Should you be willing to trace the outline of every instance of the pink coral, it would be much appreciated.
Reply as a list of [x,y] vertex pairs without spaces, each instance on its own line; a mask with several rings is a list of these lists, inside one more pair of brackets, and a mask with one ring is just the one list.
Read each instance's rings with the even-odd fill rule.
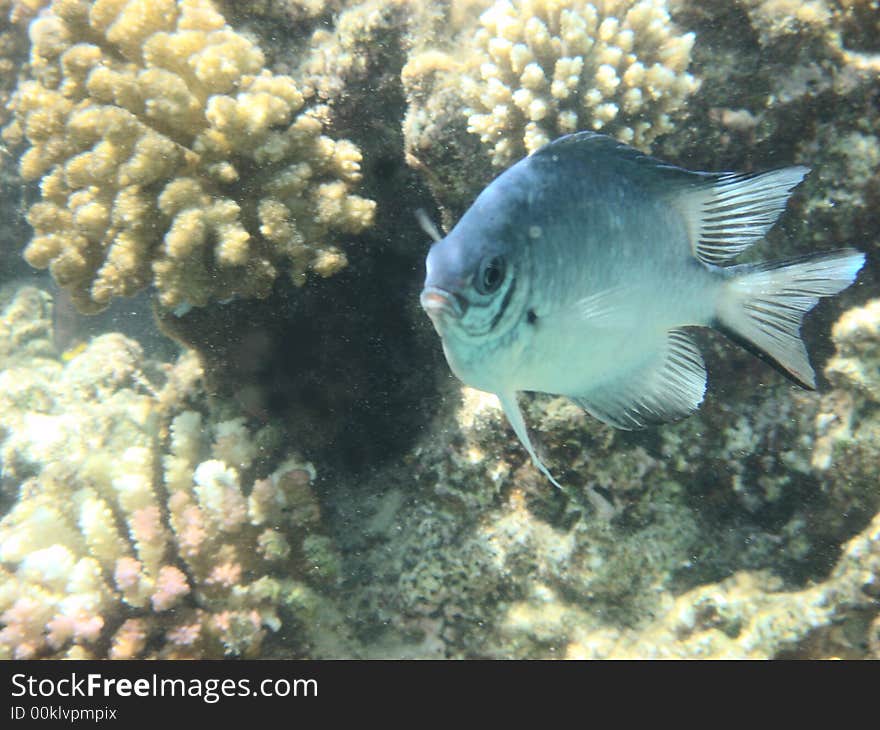
[[60,613],[47,622],[47,641],[50,646],[57,649],[63,646],[68,640],[73,639],[78,643],[92,643],[98,639],[105,623],[103,618],[84,609],[79,609],[73,615]]
[[207,584],[224,586],[230,588],[239,583],[242,576],[242,567],[240,563],[230,561],[215,566],[206,580]]
[[202,627],[201,621],[196,621],[186,624],[181,624],[167,632],[167,640],[171,643],[178,646],[192,646],[198,641],[201,635]]
[[32,597],[21,596],[0,616],[0,620],[5,626],[0,633],[0,646],[14,647],[13,656],[17,659],[27,659],[35,657],[44,644],[43,633],[44,622],[48,619],[45,606]]
[[247,502],[237,486],[225,486],[222,491],[221,502],[222,507],[220,523],[221,529],[227,532],[234,532],[246,521],[247,515]]
[[174,566],[165,565],[160,569],[155,591],[151,599],[154,610],[163,611],[173,607],[181,597],[187,595],[190,591],[186,576],[180,569]]
[[191,558],[198,555],[207,535],[203,513],[199,507],[191,503],[189,496],[183,492],[176,492],[169,498],[169,508],[172,514],[179,517],[174,524],[177,534],[179,551],[186,558]]
[[162,538],[161,516],[158,506],[152,505],[134,511],[131,518],[131,530],[134,540],[139,543],[153,543]]
[[134,590],[139,583],[142,572],[142,564],[134,558],[129,556],[125,556],[117,560],[114,572],[114,578],[117,588],[124,592]]
[[146,624],[143,619],[127,619],[120,627],[114,635],[109,655],[110,658],[123,660],[137,658],[141,653],[146,645],[147,631]]

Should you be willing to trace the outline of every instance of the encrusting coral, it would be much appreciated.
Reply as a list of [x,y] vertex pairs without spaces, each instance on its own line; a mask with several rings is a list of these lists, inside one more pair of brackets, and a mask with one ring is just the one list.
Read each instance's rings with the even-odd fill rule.
[[[876,618],[880,581],[880,496],[876,490],[880,443],[876,382],[878,351],[877,305],[873,302],[844,313],[832,331],[837,350],[825,372],[835,387],[823,395],[798,391],[767,372],[758,393],[740,393],[735,400],[712,400],[694,417],[644,434],[625,434],[589,421],[577,407],[560,398],[522,398],[530,419],[544,436],[544,448],[564,473],[565,491],[553,490],[520,453],[494,397],[464,388],[457,409],[439,417],[426,438],[406,458],[406,477],[397,468],[378,475],[371,489],[354,483],[345,496],[348,511],[364,516],[364,534],[345,534],[343,552],[367,550],[360,595],[360,621],[398,629],[397,654],[438,657],[698,657],[869,656],[865,630]],[[383,549],[371,553],[367,546],[378,541]]]
[[[311,487],[316,471],[289,452],[281,452],[279,433],[272,425],[253,432],[242,417],[229,413],[207,416],[185,405],[196,392],[201,373],[196,358],[188,352],[174,365],[150,370],[138,343],[112,332],[97,337],[65,364],[33,347],[36,335],[21,341],[22,357],[7,361],[0,374],[0,459],[4,485],[18,484],[18,499],[0,523],[0,655],[7,658],[108,656],[112,658],[255,656],[266,633],[315,609],[322,599],[304,580],[333,585],[336,558],[331,543],[317,531],[320,510]],[[0,322],[23,320],[22,312],[33,312],[33,332],[51,333],[36,290],[24,288],[8,305]],[[311,627],[305,626],[300,637],[301,651]]]
[[[768,574],[741,572],[719,583],[700,586],[679,596],[665,606],[656,620],[634,631],[620,631],[588,628],[593,622],[584,612],[563,602],[550,590],[536,591],[529,601],[514,605],[505,619],[505,631],[512,637],[525,633],[542,633],[565,643],[565,658],[666,658],[765,659],[790,655],[809,654],[813,633],[828,632],[834,623],[846,622],[849,613],[874,608],[880,588],[880,517],[879,513],[869,526],[845,545],[840,561],[826,581],[799,591],[780,591],[780,582]],[[825,643],[832,653],[859,650],[844,638],[828,637]]]
[[831,381],[840,387],[854,390],[874,403],[880,403],[880,299],[874,299],[863,306],[854,308],[844,313],[833,327],[832,337],[837,347],[836,355],[827,363],[826,375]]
[[32,80],[20,84],[12,103],[17,121],[6,131],[7,138],[23,137],[30,145],[19,163],[24,179],[40,179],[41,201],[31,207],[27,218],[36,231],[24,254],[33,266],[48,268],[84,312],[101,309],[114,297],[129,295],[151,284],[165,308],[205,304],[212,300],[267,295],[280,269],[287,267],[296,284],[302,283],[308,270],[327,277],[346,265],[346,255],[333,244],[341,235],[358,233],[372,223],[374,203],[351,193],[360,177],[360,152],[354,144],[325,136],[319,109],[307,109],[294,79],[266,71],[261,50],[230,28],[208,0],[56,0],[30,25]]

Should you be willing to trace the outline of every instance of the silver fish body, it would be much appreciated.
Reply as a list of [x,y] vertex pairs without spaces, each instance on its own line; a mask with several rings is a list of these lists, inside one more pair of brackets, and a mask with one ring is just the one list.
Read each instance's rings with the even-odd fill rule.
[[480,195],[449,234],[430,248],[421,303],[439,333],[450,368],[467,385],[497,394],[514,429],[538,467],[555,482],[533,450],[515,396],[521,390],[566,395],[599,419],[619,428],[638,428],[684,417],[700,406],[707,382],[701,356],[682,327],[714,326],[764,355],[797,382],[811,388],[815,381],[799,332],[802,317],[823,296],[833,295],[851,283],[864,262],[863,254],[850,249],[779,263],[720,267],[765,235],[785,206],[789,194],[809,170],[797,166],[753,176],[691,172],[658,161],[600,134],[578,133],[555,141],[502,173]]

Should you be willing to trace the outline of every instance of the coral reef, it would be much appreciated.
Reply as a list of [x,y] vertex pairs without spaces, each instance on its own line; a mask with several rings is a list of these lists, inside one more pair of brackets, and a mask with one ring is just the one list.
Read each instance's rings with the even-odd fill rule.
[[411,18],[406,63],[400,74],[408,105],[403,123],[406,162],[420,173],[434,195],[445,227],[450,227],[497,171],[560,134],[578,129],[598,129],[648,150],[657,138],[677,127],[673,120],[689,111],[689,100],[700,86],[698,75],[687,71],[695,36],[677,29],[663,0],[616,0],[607,2],[522,0],[457,0],[431,5]]
[[0,128],[8,122],[8,104],[12,91],[17,80],[20,67],[27,56],[27,38],[23,28],[23,19],[24,13],[20,3],[9,0],[1,0],[0,5]]
[[381,655],[468,657],[690,657],[869,656],[880,578],[880,496],[876,489],[876,466],[880,457],[880,425],[871,393],[877,366],[876,302],[844,313],[832,332],[838,351],[825,372],[836,387],[822,395],[793,390],[776,376],[750,377],[760,391],[712,397],[702,411],[686,421],[641,434],[620,433],[589,420],[579,409],[561,398],[526,398],[529,421],[543,437],[548,460],[560,471],[566,490],[552,490],[517,448],[494,398],[463,387],[458,405],[439,416],[429,435],[406,459],[409,481],[395,468],[377,475],[372,490],[353,485],[340,498],[365,524],[361,534],[337,535],[344,555],[363,552],[367,557],[350,589],[357,596],[362,626]]
[[692,0],[670,0],[670,12],[679,26],[696,33],[697,39],[692,52],[691,72],[704,81],[689,101],[687,123],[678,125],[653,146],[658,156],[694,168],[713,170],[758,170],[796,163],[813,168],[792,200],[791,212],[750,255],[756,259],[777,258],[843,245],[876,250],[880,191],[875,170],[878,158],[880,118],[877,111],[878,45],[875,29],[880,13],[875,2],[740,0],[733,2],[696,2]]
[[[523,632],[565,642],[565,658],[772,658],[799,654],[799,646],[816,643],[815,634],[831,631],[833,625],[850,621],[865,622],[858,609],[875,611],[880,587],[880,518],[879,514],[866,529],[847,543],[835,569],[826,581],[800,591],[780,591],[780,581],[767,574],[738,573],[718,584],[701,586],[678,596],[657,620],[635,631],[589,630],[593,620],[575,607],[560,605],[558,597],[548,590],[537,590],[530,601],[512,606],[506,618],[504,630],[514,635]],[[864,656],[865,644],[846,636],[846,631],[837,626],[836,637],[828,636],[818,656]]]
[[[878,301],[874,298],[880,203],[877,91],[880,11],[875,0],[448,0],[270,0],[249,4],[200,0],[19,0],[16,30],[32,16],[30,77],[18,86],[6,140],[29,143],[20,167],[42,196],[28,215],[37,232],[26,249],[90,310],[145,286],[156,289],[163,327],[200,349],[174,364],[153,362],[132,339],[109,332],[59,358],[52,341],[52,299],[36,289],[0,293],[0,588],[0,656],[743,657],[880,657]],[[524,395],[522,406],[565,490],[555,490],[532,468],[493,398],[454,384],[416,299],[425,248],[411,211],[422,206],[448,226],[498,170],[564,130],[600,129],[691,169],[748,171],[798,163],[813,167],[780,223],[750,255],[771,259],[851,244],[870,253],[860,284],[818,310],[805,329],[811,352],[822,357],[821,331],[830,330],[834,349],[819,394],[798,391],[760,363],[701,334],[712,384],[704,409],[685,421],[640,433],[619,433],[596,423],[564,399]],[[304,288],[278,286],[262,301],[279,272],[333,274],[352,256],[347,273]],[[224,385],[210,396],[200,381]],[[313,467],[285,444],[306,450]]]
[[678,34],[662,1],[648,0],[592,3],[576,0],[561,2],[499,0],[480,17],[480,27],[473,38],[482,60],[478,78],[471,81],[477,101],[468,119],[469,129],[491,147],[493,164],[503,168],[562,134],[588,129],[605,132],[639,148],[648,149],[655,138],[673,128],[671,116],[682,108],[687,97],[699,87],[696,79],[687,72],[694,34]]
[[833,327],[832,337],[837,347],[836,355],[828,362],[825,372],[830,381],[841,388],[852,390],[870,401],[880,404],[880,299],[874,299],[863,306],[854,308],[844,313]]
[[48,294],[36,288],[28,288],[20,291],[10,286],[0,289],[0,305],[2,312],[0,319],[0,371],[18,364],[33,363],[40,360],[54,358],[55,352],[49,334],[52,323],[52,301]]
[[[0,216],[4,222],[0,235],[0,284],[27,273],[30,269],[20,256],[20,250],[29,233],[28,228],[20,213],[20,206],[22,198],[22,182],[16,170],[16,159],[9,148],[0,141]],[[0,0],[0,130],[8,123],[11,115],[9,101],[27,58],[28,44],[25,19],[19,9],[24,4],[13,0]]]
[[307,624],[288,651],[304,651],[315,634],[314,611],[330,607],[316,588],[333,586],[338,569],[334,547],[319,531],[320,509],[312,490],[315,468],[280,448],[282,434],[272,424],[255,431],[223,407],[208,416],[185,406],[197,394],[201,371],[193,354],[184,354],[174,366],[150,365],[136,342],[112,333],[97,337],[65,364],[32,344],[50,332],[44,314],[47,296],[26,287],[3,310],[4,331],[25,332],[25,327],[6,327],[6,323],[32,321],[31,336],[14,338],[22,351],[0,371],[0,461],[4,485],[17,484],[18,499],[0,522],[0,655],[8,658],[108,656],[112,658],[256,656],[267,633],[307,616]]
[[205,304],[212,300],[267,295],[279,269],[287,267],[298,284],[309,270],[328,277],[347,264],[345,254],[333,245],[334,237],[360,232],[372,222],[374,203],[350,192],[360,177],[360,152],[352,143],[323,135],[320,110],[306,108],[294,79],[265,71],[262,51],[229,27],[208,0],[164,0],[159,3],[102,0],[92,3],[58,0],[30,25],[32,80],[19,85],[12,102],[17,124],[6,136],[22,135],[30,145],[20,161],[22,177],[40,181],[42,200],[31,207],[27,218],[36,231],[24,254],[32,266],[47,267],[83,310],[99,310],[114,297],[128,295],[152,283],[165,308]]

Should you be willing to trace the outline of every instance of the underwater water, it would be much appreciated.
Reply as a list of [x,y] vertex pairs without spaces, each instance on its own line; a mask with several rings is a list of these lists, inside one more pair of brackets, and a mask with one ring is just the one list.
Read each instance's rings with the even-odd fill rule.
[[[0,658],[785,658],[880,658],[880,2],[875,0],[281,0],[254,3],[201,0],[0,0],[0,207]],[[419,209],[445,235],[498,174],[563,134],[595,130],[687,170],[750,173],[796,165],[811,168],[772,228],[735,263],[788,259],[852,246],[867,255],[855,283],[807,314],[802,332],[818,383],[808,391],[709,328],[691,332],[709,370],[706,398],[689,418],[634,431],[614,429],[559,395],[524,393],[518,398],[537,453],[563,488],[556,488],[532,462],[495,396],[465,386],[452,374],[431,321],[419,305],[431,236],[419,225]]]

